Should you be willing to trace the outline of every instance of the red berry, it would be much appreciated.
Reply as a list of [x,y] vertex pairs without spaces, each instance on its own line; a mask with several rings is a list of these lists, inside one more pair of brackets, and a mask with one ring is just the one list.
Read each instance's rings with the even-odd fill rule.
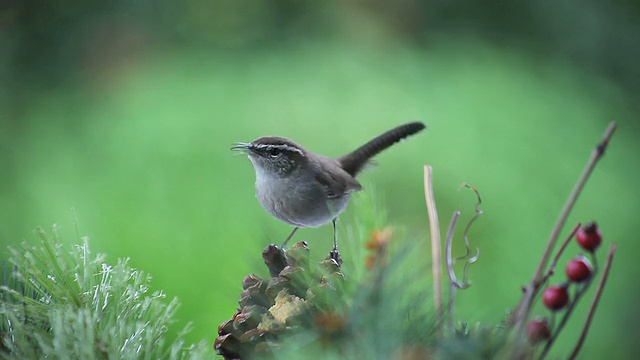
[[569,279],[574,282],[579,282],[583,281],[587,279],[591,276],[593,270],[592,266],[590,262],[587,258],[582,255],[579,255],[567,263],[566,270],[566,274]]
[[526,332],[530,342],[532,343],[536,343],[550,338],[551,334],[547,320],[544,318],[537,318],[532,320],[527,324],[526,328]]
[[566,306],[569,301],[569,296],[566,283],[562,285],[558,285],[550,286],[544,290],[543,295],[543,302],[547,308],[554,311],[559,310]]
[[600,245],[602,241],[602,236],[599,230],[596,222],[591,222],[582,227],[577,231],[576,236],[577,241],[582,248],[590,252],[594,252]]

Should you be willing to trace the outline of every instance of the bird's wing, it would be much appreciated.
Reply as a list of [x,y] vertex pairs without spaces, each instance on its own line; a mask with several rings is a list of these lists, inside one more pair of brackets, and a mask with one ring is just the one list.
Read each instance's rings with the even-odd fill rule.
[[362,186],[356,179],[341,168],[337,161],[332,161],[328,162],[324,162],[323,165],[332,167],[329,169],[321,169],[315,172],[315,179],[324,187],[328,197],[331,198],[343,196],[348,193],[361,190]]

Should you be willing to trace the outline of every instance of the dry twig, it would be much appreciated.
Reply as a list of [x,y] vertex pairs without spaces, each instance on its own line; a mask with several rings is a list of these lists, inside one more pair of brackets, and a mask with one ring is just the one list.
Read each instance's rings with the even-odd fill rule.
[[585,340],[598,304],[608,277],[616,248],[616,244],[614,242],[610,247],[609,251],[602,275],[595,294],[588,312],[587,318],[584,325],[579,339],[574,349],[568,358],[569,359],[575,359],[583,344]]
[[[429,222],[431,238],[432,260],[433,283],[436,324],[442,323],[443,314],[442,305],[442,288],[441,253],[439,224],[433,189],[432,167],[428,165],[424,167],[424,187],[427,210],[428,210]],[[437,327],[441,332],[441,325]]]
[[514,313],[511,323],[519,333],[523,330],[531,305],[532,301],[543,282],[545,269],[559,235],[576,201],[594,168],[604,154],[610,139],[616,128],[616,122],[611,122],[605,131],[601,140],[593,150],[586,166],[578,180],[565,204],[553,229],[547,246],[537,267],[532,279],[525,289],[524,294]]
[[556,266],[562,254],[577,232],[580,229],[581,225],[579,222],[576,226],[561,246],[553,260],[551,264],[542,281],[544,284],[548,279],[548,278],[554,274]]

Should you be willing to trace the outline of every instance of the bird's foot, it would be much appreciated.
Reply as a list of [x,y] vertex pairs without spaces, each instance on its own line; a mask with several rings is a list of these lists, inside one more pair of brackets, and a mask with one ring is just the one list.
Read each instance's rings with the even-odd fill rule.
[[340,253],[336,246],[329,252],[329,254],[328,258],[334,260],[338,265],[338,267],[340,267],[343,261],[342,261]]

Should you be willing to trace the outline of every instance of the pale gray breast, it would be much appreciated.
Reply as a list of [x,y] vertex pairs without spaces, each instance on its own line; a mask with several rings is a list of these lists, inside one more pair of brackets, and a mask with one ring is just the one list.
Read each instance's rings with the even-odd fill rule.
[[318,227],[331,221],[346,208],[349,200],[349,194],[331,198],[327,198],[326,188],[322,186],[313,178],[302,175],[280,178],[276,181],[272,181],[266,173],[256,177],[256,195],[262,206],[273,216],[292,225],[302,227]]

